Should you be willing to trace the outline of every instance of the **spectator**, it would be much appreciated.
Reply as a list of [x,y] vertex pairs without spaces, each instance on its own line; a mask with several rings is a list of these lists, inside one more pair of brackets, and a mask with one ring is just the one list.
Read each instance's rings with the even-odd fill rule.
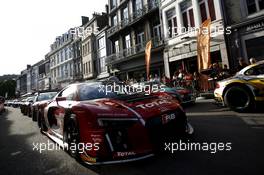
[[247,66],[248,66],[248,65],[243,58],[239,58],[239,64],[237,68],[237,72],[241,70]]
[[251,57],[253,58],[250,58],[250,64],[255,64],[257,62],[255,58]]

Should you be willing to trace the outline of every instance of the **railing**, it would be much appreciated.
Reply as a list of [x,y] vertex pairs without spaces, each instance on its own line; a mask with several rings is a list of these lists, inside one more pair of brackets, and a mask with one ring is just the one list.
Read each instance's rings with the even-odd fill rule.
[[142,17],[146,14],[155,9],[159,7],[159,2],[157,1],[153,1],[155,2],[150,2],[150,3],[142,7],[143,8],[136,11],[128,18],[124,19],[117,24],[118,25],[113,26],[109,29],[107,30],[107,34],[110,35],[122,29],[136,21]]
[[[111,55],[106,58],[106,64],[110,64],[117,61],[124,60],[127,58],[137,54],[141,53],[145,51],[145,47],[147,42],[141,42],[143,43],[139,43],[134,46],[120,51],[121,52],[115,53]],[[163,44],[163,40],[162,39],[158,37],[155,37],[151,39],[152,43],[152,48],[156,48],[162,45]]]

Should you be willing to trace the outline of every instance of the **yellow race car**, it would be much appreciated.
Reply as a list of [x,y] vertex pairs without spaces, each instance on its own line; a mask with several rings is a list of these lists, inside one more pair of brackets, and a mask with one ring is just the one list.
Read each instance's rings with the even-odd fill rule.
[[259,103],[264,103],[264,60],[256,63],[257,64],[250,65],[246,67],[240,71],[234,76],[230,78],[217,82],[215,91],[214,92],[215,100],[230,108],[232,110],[240,112],[243,112],[251,110],[256,109]]

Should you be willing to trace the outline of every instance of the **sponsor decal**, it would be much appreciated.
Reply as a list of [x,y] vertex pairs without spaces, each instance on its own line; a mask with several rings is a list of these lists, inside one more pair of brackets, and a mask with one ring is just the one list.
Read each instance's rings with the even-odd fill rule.
[[81,154],[81,159],[84,161],[92,163],[96,163],[96,158],[91,157],[88,155]]
[[171,121],[172,119],[173,121],[176,117],[177,116],[173,113],[171,114],[163,114],[162,117],[162,124],[165,124]]
[[167,100],[161,100],[157,101],[149,103],[137,105],[136,107],[144,109],[151,108],[159,106],[163,104],[171,104],[171,102]]
[[116,152],[115,156],[118,157],[122,157],[133,156],[137,154],[134,152]]

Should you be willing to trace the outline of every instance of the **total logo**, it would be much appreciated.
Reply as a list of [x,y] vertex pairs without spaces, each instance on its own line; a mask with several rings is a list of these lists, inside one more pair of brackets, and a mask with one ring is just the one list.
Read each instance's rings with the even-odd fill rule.
[[119,157],[123,157],[136,155],[136,153],[134,152],[118,152],[115,154]]
[[162,105],[163,104],[171,104],[171,102],[167,100],[161,100],[153,102],[150,103],[137,105],[136,107],[144,109],[151,108]]

